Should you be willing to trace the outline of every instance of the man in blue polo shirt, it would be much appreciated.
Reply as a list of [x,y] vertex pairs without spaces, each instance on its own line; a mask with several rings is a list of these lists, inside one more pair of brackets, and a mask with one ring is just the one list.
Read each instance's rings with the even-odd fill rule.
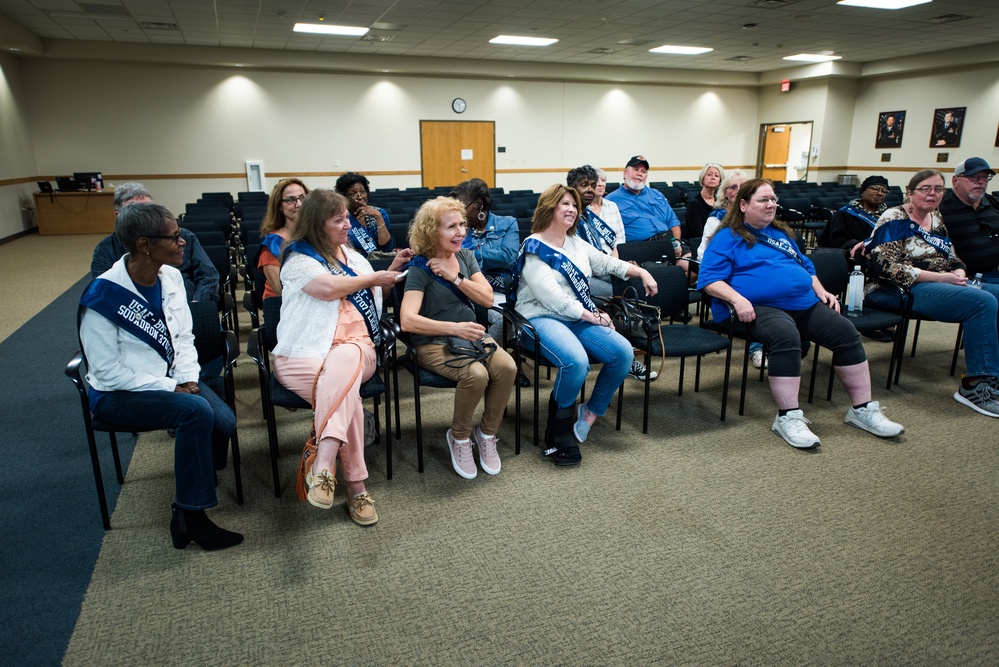
[[663,194],[656,190],[647,186],[649,163],[643,155],[636,155],[629,160],[623,172],[622,186],[605,197],[618,205],[624,223],[626,242],[646,241],[673,237],[680,240],[680,222]]

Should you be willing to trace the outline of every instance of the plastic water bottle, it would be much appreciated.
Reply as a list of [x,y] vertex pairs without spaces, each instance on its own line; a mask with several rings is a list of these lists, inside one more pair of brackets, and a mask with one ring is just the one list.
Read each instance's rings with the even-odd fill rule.
[[982,288],[982,273],[976,273],[973,279],[969,280],[966,284],[971,287],[978,289]]
[[847,298],[848,316],[856,317],[862,315],[863,311],[864,289],[864,276],[859,265],[856,265],[850,275],[847,292]]

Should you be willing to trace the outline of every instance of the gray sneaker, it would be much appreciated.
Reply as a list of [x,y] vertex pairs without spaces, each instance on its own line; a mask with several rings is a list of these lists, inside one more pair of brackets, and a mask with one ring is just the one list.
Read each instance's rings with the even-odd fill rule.
[[990,381],[981,381],[970,389],[964,389],[963,383],[953,395],[955,400],[986,416],[999,418],[999,392],[991,386]]
[[888,419],[882,411],[877,401],[870,401],[866,406],[859,408],[850,408],[844,419],[845,423],[883,438],[888,438],[896,436],[904,432],[903,426]]
[[811,422],[804,417],[802,409],[790,410],[785,416],[777,415],[771,429],[793,447],[801,449],[810,449],[820,445],[820,439],[806,426]]

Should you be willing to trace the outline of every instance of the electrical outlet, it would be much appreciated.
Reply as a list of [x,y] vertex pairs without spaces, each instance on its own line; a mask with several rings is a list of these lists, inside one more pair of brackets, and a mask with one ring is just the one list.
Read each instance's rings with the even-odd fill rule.
[[341,165],[341,164],[340,160],[336,159],[338,160],[334,160],[334,166],[336,167],[340,167]]

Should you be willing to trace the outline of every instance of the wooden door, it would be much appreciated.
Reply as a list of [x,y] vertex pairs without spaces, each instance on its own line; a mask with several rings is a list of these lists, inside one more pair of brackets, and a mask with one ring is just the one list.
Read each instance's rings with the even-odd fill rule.
[[786,181],[791,129],[791,125],[770,125],[765,127],[765,137],[764,142],[762,177],[772,180]]
[[451,186],[474,177],[482,178],[490,187],[495,187],[495,123],[491,121],[478,122],[421,121],[421,147],[423,187],[431,188],[445,186]]

